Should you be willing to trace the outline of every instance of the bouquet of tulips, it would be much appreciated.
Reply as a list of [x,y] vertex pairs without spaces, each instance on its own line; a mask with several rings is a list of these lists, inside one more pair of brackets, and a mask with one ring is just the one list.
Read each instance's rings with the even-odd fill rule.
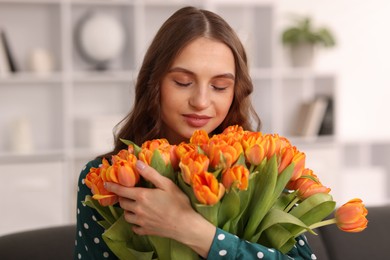
[[[259,132],[245,131],[239,126],[230,126],[221,133],[211,137],[203,130],[195,131],[189,142],[171,146],[166,139],[148,140],[140,147],[128,140],[121,140],[128,145],[128,150],[122,150],[111,158],[110,162],[103,158],[100,168],[92,168],[86,177],[85,182],[92,191],[93,197],[87,196],[85,202],[89,206],[95,208],[104,219],[100,223],[105,229],[103,239],[114,253],[120,258],[135,259],[196,259],[200,258],[191,249],[171,239],[151,236],[140,236],[132,232],[131,225],[124,220],[121,207],[115,206],[118,200],[117,196],[104,189],[103,182],[115,182],[128,187],[138,186],[151,187],[151,184],[141,178],[135,166],[136,160],[140,160],[149,165],[178,185],[189,198],[194,209],[216,226],[243,239],[276,249],[286,254],[296,243],[295,238],[305,232],[315,233],[312,229],[335,223],[341,230],[349,232],[359,232],[367,227],[367,210],[360,199],[352,199],[335,211],[336,203],[330,194],[330,188],[323,186],[311,169],[305,168],[305,154],[292,145],[288,139],[275,134],[263,134]],[[334,219],[329,217],[334,211]]]

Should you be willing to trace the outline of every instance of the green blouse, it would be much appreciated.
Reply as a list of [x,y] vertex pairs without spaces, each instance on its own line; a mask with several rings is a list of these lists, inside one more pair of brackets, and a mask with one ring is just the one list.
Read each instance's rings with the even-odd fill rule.
[[[78,184],[77,207],[77,232],[75,242],[75,248],[74,259],[118,259],[110,250],[102,239],[102,234],[105,230],[96,222],[102,219],[100,215],[93,209],[87,206],[82,203],[87,195],[92,195],[90,190],[85,184],[84,180],[91,167],[98,167],[101,163],[101,159],[97,159],[88,162],[82,170],[80,175]],[[305,237],[301,236],[297,237],[297,243],[292,250],[285,255],[274,249],[240,239],[236,236],[218,228],[207,258],[212,260],[219,259],[231,260],[236,259],[265,259],[269,260],[286,259],[317,259],[311,250]]]

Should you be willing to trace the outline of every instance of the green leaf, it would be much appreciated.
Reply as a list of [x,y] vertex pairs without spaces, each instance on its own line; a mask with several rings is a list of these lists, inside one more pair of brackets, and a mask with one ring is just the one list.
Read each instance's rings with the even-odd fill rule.
[[273,207],[284,211],[288,205],[294,201],[297,196],[298,191],[293,191],[295,192],[287,193],[282,193],[276,201]]
[[152,159],[151,157],[151,162],[150,166],[160,173],[162,175],[170,179],[174,182],[176,182],[175,177],[174,171],[170,163],[167,165],[166,165],[164,160],[161,155],[160,151],[157,149],[156,148],[153,152]]
[[272,200],[272,202],[270,203],[274,204],[275,202],[281,194],[285,189],[287,184],[290,180],[292,176],[294,169],[295,165],[296,164],[292,163],[287,167],[279,174],[277,178],[277,182],[275,188]]
[[171,257],[168,259],[173,260],[181,260],[185,259],[192,260],[199,260],[199,256],[197,253],[187,246],[174,240],[171,240],[171,247],[170,252],[171,250]]
[[200,203],[195,204],[195,208],[198,213],[199,213],[206,219],[215,226],[218,226],[218,216],[219,208],[221,203],[219,202],[213,205],[209,205],[199,204]]
[[147,236],[140,236],[134,233],[131,228],[131,224],[126,221],[122,215],[111,227],[104,232],[102,236],[104,241],[114,254],[120,259],[152,259],[153,255],[153,249],[150,244],[148,240]]
[[[238,194],[238,192],[236,188],[232,188],[229,192],[226,192],[220,202],[221,204],[219,208],[218,219],[218,227],[222,227],[230,220],[232,220],[237,217],[240,212],[240,198]],[[229,232],[230,227],[225,227],[227,228],[225,231]]]
[[120,139],[124,144],[128,145],[132,145],[134,148],[134,155],[138,157],[139,152],[142,150],[141,147],[140,147],[136,144],[133,142],[132,141],[120,138]]
[[149,239],[154,249],[158,259],[170,259],[171,257],[171,239],[170,239],[163,237],[153,236],[149,236]]
[[246,213],[249,217],[248,218],[248,222],[245,227],[244,235],[244,239],[253,242],[253,238],[260,223],[268,211],[272,206],[271,202],[273,198],[278,175],[276,155],[273,155],[269,161],[267,161],[265,165],[262,163],[256,168],[260,173],[253,179],[254,185],[252,188],[254,189],[250,204]]
[[[333,199],[332,196],[326,193],[318,193],[309,197],[292,209],[290,213],[298,218],[307,225],[309,226],[320,221],[321,221],[331,214],[335,210],[336,203]],[[295,235],[300,234],[302,230],[296,227],[286,227]]]
[[177,176],[178,184],[179,188],[187,195],[191,202],[191,204],[195,210],[195,204],[198,203],[198,202],[194,194],[193,189],[191,186],[184,182],[183,178],[181,173],[178,173],[178,178]]
[[[293,236],[290,232],[281,225],[279,224],[275,224],[264,231],[258,241],[258,243],[265,246],[270,248],[274,248],[279,251],[280,251],[285,248],[286,243],[290,243],[289,242]],[[292,247],[295,243],[296,242],[294,239],[294,243],[290,246]],[[282,253],[287,253],[291,248],[285,252]]]
[[[110,210],[109,207],[102,206],[98,201],[92,198],[92,196],[88,195],[87,195],[85,199],[84,203],[88,206],[95,209],[103,218],[105,220],[111,225],[117,220],[117,219]],[[117,215],[120,216],[123,212],[124,211],[120,208],[116,208]]]
[[244,153],[241,153],[238,158],[235,164],[233,165],[242,165],[246,167],[246,161]]
[[298,226],[305,229],[309,231],[311,231],[308,225],[307,225],[298,218],[289,213],[283,211],[278,209],[272,208],[272,210],[271,208],[265,217],[264,217],[263,221],[259,227],[258,232],[260,234],[267,229],[272,226],[276,224],[280,224],[284,223],[293,225]]

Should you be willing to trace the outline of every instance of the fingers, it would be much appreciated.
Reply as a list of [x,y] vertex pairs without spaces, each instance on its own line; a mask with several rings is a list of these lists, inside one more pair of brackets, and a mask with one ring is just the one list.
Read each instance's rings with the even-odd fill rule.
[[167,184],[168,186],[169,179],[163,176],[159,173],[153,168],[147,165],[141,161],[137,159],[136,166],[138,171],[144,178],[150,182],[156,187],[165,190],[166,186]]
[[122,185],[110,182],[105,182],[104,185],[105,189],[113,193],[114,193],[120,197],[122,197],[134,200],[136,199],[137,192],[138,191],[136,190],[141,188],[133,187],[131,188],[123,186]]

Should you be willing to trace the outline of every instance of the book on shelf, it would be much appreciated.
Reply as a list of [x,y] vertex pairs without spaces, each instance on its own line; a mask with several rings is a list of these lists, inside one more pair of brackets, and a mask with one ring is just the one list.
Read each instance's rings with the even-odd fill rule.
[[319,133],[319,135],[327,135],[327,136],[335,134],[334,133],[334,127],[335,123],[334,114],[334,102],[332,98],[329,98],[328,101],[327,107],[321,125]]
[[[0,38],[0,77],[3,77],[8,76],[11,71],[7,56],[6,50],[2,40]],[[0,28],[1,32],[3,31]]]
[[10,71],[13,72],[17,72],[18,70],[14,55],[13,55],[9,41],[9,40],[4,29],[0,29],[0,39],[2,43],[6,55],[6,59],[8,63]]
[[[329,106],[330,98],[325,96],[318,96],[311,101],[302,103],[300,109],[296,123],[296,135],[306,137],[314,137],[319,135],[321,128],[324,124],[325,116]],[[329,123],[333,125],[333,122],[327,122]],[[329,124],[327,127],[329,128]]]

